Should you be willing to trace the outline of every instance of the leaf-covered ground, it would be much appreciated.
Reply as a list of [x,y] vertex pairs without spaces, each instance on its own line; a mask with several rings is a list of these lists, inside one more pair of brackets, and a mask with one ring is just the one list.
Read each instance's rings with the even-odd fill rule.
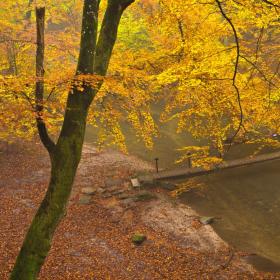
[[[241,254],[236,252],[232,258],[232,252],[226,248],[222,249],[218,252],[202,252],[182,245],[181,240],[166,231],[162,231],[143,222],[141,215],[149,202],[144,201],[132,202],[126,207],[120,205],[113,194],[95,194],[88,203],[82,204],[78,201],[81,197],[81,188],[90,185],[96,185],[106,189],[106,180],[125,180],[139,167],[134,159],[129,164],[129,157],[126,161],[120,160],[112,161],[109,154],[102,156],[89,152],[84,155],[66,216],[56,231],[51,251],[44,265],[39,278],[43,280],[56,279],[94,279],[98,280],[107,279],[148,279],[235,279],[280,279],[280,274],[260,273],[253,273],[238,265]],[[7,279],[13,265],[26,231],[46,189],[48,178],[49,165],[47,156],[38,144],[30,146],[15,146],[9,151],[0,153],[0,209],[1,213],[0,224],[0,279]],[[133,245],[130,238],[136,231],[147,235],[147,240],[140,246]]]

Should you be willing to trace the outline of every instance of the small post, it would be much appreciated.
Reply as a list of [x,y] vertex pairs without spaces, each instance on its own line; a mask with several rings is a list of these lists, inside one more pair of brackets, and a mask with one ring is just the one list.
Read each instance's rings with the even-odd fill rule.
[[159,172],[159,168],[158,164],[159,158],[155,158],[156,172],[158,173]]
[[192,168],[191,154],[191,152],[188,152],[187,156],[188,154],[188,167],[191,168]]

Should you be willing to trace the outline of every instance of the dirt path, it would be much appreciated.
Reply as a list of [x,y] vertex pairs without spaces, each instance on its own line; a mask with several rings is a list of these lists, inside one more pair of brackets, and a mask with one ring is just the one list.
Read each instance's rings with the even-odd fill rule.
[[[242,254],[237,252],[232,256],[232,252],[215,234],[210,226],[202,226],[197,223],[194,212],[186,206],[176,205],[168,199],[168,194],[159,189],[155,188],[147,196],[147,191],[132,189],[129,183],[129,178],[140,170],[153,168],[134,157],[129,157],[116,152],[106,152],[100,153],[93,148],[86,146],[84,150],[83,156],[68,209],[67,215],[60,225],[55,235],[52,248],[40,275],[40,279],[46,280],[53,279],[94,279],[98,280],[107,279],[133,280],[148,279],[254,279],[280,279],[280,274],[265,274],[252,272],[249,266],[245,265],[242,259]],[[25,147],[17,148],[12,152],[0,154],[0,209],[1,213],[0,224],[0,279],[7,279],[29,224],[44,194],[48,182],[49,164],[48,157],[38,144],[30,148]],[[140,246],[134,245],[131,241],[131,236],[137,232],[145,234],[148,239]],[[91,191],[91,195],[85,194]]]

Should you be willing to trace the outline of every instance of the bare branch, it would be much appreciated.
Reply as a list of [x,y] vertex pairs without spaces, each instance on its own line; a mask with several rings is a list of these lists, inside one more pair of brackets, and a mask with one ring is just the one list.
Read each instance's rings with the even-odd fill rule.
[[256,46],[256,52],[255,57],[256,55],[256,60],[258,59],[258,55],[261,48],[261,43],[263,36],[264,31],[264,27],[262,27],[260,31],[260,34],[259,34]]
[[24,91],[22,92],[21,92],[24,97],[28,102],[32,108],[33,109],[35,110],[35,107],[33,103],[32,104],[32,100]]
[[234,71],[232,79],[232,85],[234,88],[237,94],[237,98],[240,112],[240,116],[239,123],[238,127],[234,134],[231,138],[230,144],[228,150],[230,149],[234,139],[236,137],[240,130],[243,124],[243,110],[241,102],[240,92],[238,87],[236,84],[236,79],[238,71],[240,56],[240,46],[237,31],[232,21],[227,15],[224,10],[220,1],[219,0],[215,0],[223,17],[227,21],[231,28],[233,32],[234,37],[236,46],[236,55]]
[[182,47],[179,54],[179,59],[181,58],[184,52],[184,46],[186,42],[184,31],[184,28],[182,19],[177,16],[177,15],[172,13],[172,12],[166,4],[165,4],[162,0],[158,2],[165,7],[169,12],[172,16],[175,16],[177,23],[178,29],[180,34],[182,45]]
[[268,108],[267,108],[269,111],[271,104],[271,83],[275,77],[279,72],[280,68],[280,61],[279,61],[276,68],[274,73],[270,80],[269,87],[269,95]]
[[13,39],[9,38],[5,38],[5,39],[0,40],[0,43],[7,43],[11,42],[18,43],[25,43],[36,44],[36,42],[29,40]]
[[280,88],[278,86],[273,83],[270,79],[268,79],[261,69],[256,65],[257,64],[253,62],[249,59],[243,55],[240,54],[239,56],[255,68],[263,78],[269,85],[271,85],[276,88]]
[[266,4],[274,6],[276,8],[280,8],[280,5],[274,3],[268,0],[262,0],[262,2],[266,3]]

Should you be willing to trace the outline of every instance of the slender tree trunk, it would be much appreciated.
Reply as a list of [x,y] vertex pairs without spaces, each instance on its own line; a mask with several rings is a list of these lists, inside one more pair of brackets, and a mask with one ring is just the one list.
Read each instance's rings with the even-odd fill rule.
[[[37,59],[36,66],[37,80],[36,84],[37,122],[38,129],[41,141],[49,152],[51,160],[51,178],[47,192],[36,214],[28,231],[12,272],[10,279],[15,280],[31,280],[36,279],[47,255],[50,249],[53,235],[61,219],[64,215],[81,155],[85,132],[87,116],[89,107],[94,97],[101,85],[94,89],[86,84],[83,85],[83,92],[74,86],[73,91],[69,93],[65,112],[64,121],[58,141],[55,145],[48,135],[43,116],[43,52],[44,47],[42,27],[44,30],[44,12],[38,8],[36,9],[37,23]],[[98,18],[98,9],[100,0],[85,0],[84,5],[81,38],[80,52],[77,70],[77,75],[82,74],[97,74],[105,77],[107,70],[113,47],[116,40],[118,27],[122,13],[135,0],[108,0],[108,3],[97,45],[96,42]]]
[[30,23],[32,12],[31,11],[31,7],[33,3],[33,0],[29,0],[28,3],[28,10],[25,15],[25,19],[28,23],[29,25]]
[[9,74],[16,75],[14,76],[18,75],[17,67],[16,56],[16,51],[15,42],[11,41],[12,42],[8,42],[7,47],[7,54],[9,65],[9,71],[8,69]]

